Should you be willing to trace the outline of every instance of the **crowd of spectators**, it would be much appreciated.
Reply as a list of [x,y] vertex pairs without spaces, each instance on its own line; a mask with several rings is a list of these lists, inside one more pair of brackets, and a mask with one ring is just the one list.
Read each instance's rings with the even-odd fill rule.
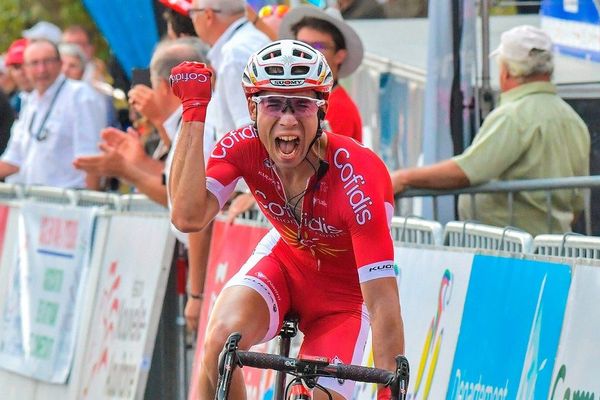
[[[120,181],[120,190],[131,187],[168,208],[166,185],[174,145],[181,122],[181,106],[171,90],[168,79],[171,68],[184,60],[204,62],[214,71],[213,96],[208,107],[205,128],[205,161],[209,158],[212,147],[225,133],[252,123],[247,107],[247,100],[239,83],[241,74],[251,54],[274,39],[293,38],[307,43],[323,53],[331,68],[335,82],[323,128],[362,141],[362,120],[358,107],[337,80],[349,76],[361,65],[364,51],[361,39],[344,18],[422,17],[427,15],[427,1],[393,0],[385,2],[354,0],[339,0],[336,8],[320,9],[310,6],[287,7],[279,6],[254,11],[244,0],[159,0],[168,7],[163,15],[167,33],[154,51],[149,68],[150,82],[132,86],[127,94],[132,126],[124,125],[116,116],[115,103],[126,98],[112,87],[112,79],[104,62],[97,57],[90,32],[76,24],[62,29],[44,20],[21,33],[0,58],[0,177],[11,183],[104,190],[116,188],[109,182]],[[504,34],[498,52],[502,96],[500,105],[485,121],[472,146],[459,156],[432,166],[390,172],[396,191],[401,192],[406,186],[444,188],[468,186],[496,179],[522,179],[588,175],[589,134],[585,125],[572,109],[559,98],[551,81],[553,63],[551,40],[540,30],[527,26]],[[190,301],[185,315],[191,327],[197,324],[211,231],[209,227],[201,232],[178,236],[188,249],[190,262]],[[516,199],[516,225],[535,234],[544,232],[547,211],[544,200],[535,195],[519,195]],[[554,197],[555,232],[568,232],[573,215],[581,209],[581,193],[567,192]],[[507,205],[495,195],[476,197],[481,210],[478,219],[492,224],[505,225]],[[244,185],[240,185],[228,208],[230,221],[255,204]],[[470,219],[468,199],[462,199],[460,207],[461,217]],[[511,151],[496,151],[500,146]]]

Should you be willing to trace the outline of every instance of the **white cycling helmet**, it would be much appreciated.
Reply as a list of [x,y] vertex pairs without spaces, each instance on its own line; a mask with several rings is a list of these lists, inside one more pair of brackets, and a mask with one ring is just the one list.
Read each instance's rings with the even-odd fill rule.
[[333,75],[323,55],[307,44],[294,40],[281,40],[269,44],[251,56],[243,72],[242,83],[246,95],[250,96],[261,91],[277,91],[281,92],[311,90],[321,93],[326,101],[333,85]]

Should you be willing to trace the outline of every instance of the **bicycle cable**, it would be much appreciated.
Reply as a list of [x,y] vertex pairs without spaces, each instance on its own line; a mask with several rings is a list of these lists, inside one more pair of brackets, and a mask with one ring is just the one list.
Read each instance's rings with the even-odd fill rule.
[[[284,398],[287,399],[289,394],[289,391],[291,387],[294,383],[299,383],[303,385],[304,385],[304,380],[303,382],[304,377],[299,377],[293,374],[292,374],[294,377],[287,385],[284,392]],[[333,397],[327,388],[319,384],[315,381],[315,386],[311,389],[318,389],[325,393],[328,397],[328,400],[333,400]],[[319,375],[314,375],[316,376],[312,376],[312,378],[319,377],[321,376]],[[306,385],[307,386],[310,388],[310,386]]]

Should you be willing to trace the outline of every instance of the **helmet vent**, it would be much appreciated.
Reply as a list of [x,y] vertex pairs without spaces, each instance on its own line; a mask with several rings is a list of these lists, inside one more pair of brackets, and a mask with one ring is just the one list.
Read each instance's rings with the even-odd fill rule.
[[282,75],[284,74],[284,70],[282,66],[269,66],[265,67],[265,70],[268,75]]
[[280,57],[281,55],[282,54],[280,49],[276,49],[270,52],[269,52],[262,57],[262,58],[264,61],[268,60],[272,58]]
[[291,74],[294,75],[307,75],[310,69],[308,66],[293,66],[291,69]]
[[297,49],[293,49],[293,53],[292,51],[293,56],[310,60],[313,58],[311,54],[308,53]]

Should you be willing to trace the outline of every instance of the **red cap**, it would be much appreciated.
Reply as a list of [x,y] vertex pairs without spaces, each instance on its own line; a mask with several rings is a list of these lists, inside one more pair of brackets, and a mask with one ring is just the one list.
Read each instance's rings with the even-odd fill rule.
[[187,16],[188,12],[191,7],[192,0],[159,0],[159,2],[167,7],[172,9],[181,14]]
[[6,66],[18,64],[23,64],[24,60],[24,52],[26,47],[28,43],[28,39],[22,38],[14,41],[10,46],[7,51],[5,61]]

